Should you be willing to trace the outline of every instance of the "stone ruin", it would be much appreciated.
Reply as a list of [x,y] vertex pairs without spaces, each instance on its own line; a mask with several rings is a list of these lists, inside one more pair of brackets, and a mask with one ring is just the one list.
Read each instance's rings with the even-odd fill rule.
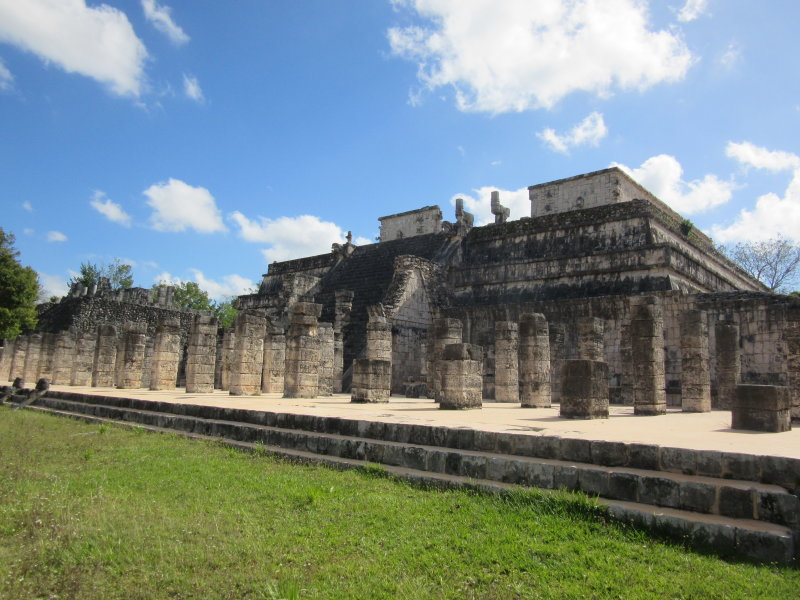
[[217,387],[233,394],[283,393],[286,397],[308,397],[344,392],[357,402],[385,402],[393,395],[428,396],[444,408],[476,408],[486,401],[514,403],[530,409],[558,403],[564,418],[603,418],[610,404],[631,405],[637,415],[660,415],[670,406],[689,412],[732,409],[734,425],[777,430],[788,427],[786,418],[800,418],[800,301],[772,293],[717,251],[702,231],[680,227],[684,219],[616,167],[530,187],[531,213],[514,220],[496,192],[490,197],[494,223],[478,226],[459,198],[454,222],[444,221],[437,205],[380,218],[380,242],[366,245],[334,244],[330,253],[271,264],[257,292],[237,298],[240,315],[234,330],[218,330],[210,317],[171,307],[169,290],[157,296],[145,290],[78,289],[43,313],[41,331],[4,342],[0,375],[33,381],[46,374],[54,383],[163,389],[185,384],[187,392],[201,393]]

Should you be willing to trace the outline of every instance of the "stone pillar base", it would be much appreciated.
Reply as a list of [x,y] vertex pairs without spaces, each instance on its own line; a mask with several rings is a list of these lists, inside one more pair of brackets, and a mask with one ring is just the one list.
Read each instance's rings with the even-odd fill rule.
[[562,365],[561,380],[560,416],[564,418],[597,419],[609,417],[608,364],[601,361],[576,359],[578,360],[565,360]]
[[351,394],[351,403],[375,403],[388,402],[391,394],[391,362],[386,360],[366,359],[356,359],[353,364]]
[[737,385],[732,410],[732,428],[768,432],[783,432],[791,429],[791,399],[788,387],[763,385]]

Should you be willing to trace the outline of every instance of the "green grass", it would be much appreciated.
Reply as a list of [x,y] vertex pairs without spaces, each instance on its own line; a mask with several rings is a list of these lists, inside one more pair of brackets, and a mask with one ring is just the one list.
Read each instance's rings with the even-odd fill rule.
[[256,453],[239,453],[223,446],[101,425],[92,425],[31,412],[0,409],[0,599],[148,599],[409,598],[796,598],[800,589],[800,574],[793,569],[722,561],[605,521],[602,510],[585,497],[522,492],[501,496],[466,491],[422,489],[393,479],[378,465],[361,472],[291,464]]

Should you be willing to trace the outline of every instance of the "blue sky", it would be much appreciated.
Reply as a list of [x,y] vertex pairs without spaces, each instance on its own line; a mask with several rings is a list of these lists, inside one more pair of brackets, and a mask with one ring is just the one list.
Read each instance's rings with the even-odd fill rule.
[[116,257],[132,264],[136,284],[147,288],[160,280],[194,280],[216,297],[240,293],[257,284],[271,261],[326,252],[351,229],[357,244],[375,241],[380,216],[438,203],[452,220],[454,197],[461,196],[480,224],[489,220],[489,192],[497,188],[513,219],[530,214],[526,186],[618,165],[721,243],[785,236],[800,241],[800,58],[797,33],[800,5],[796,0],[265,0],[214,1],[210,0],[0,0],[0,226],[16,235],[22,262],[35,268],[49,294],[64,294],[67,280],[82,262],[108,263]]

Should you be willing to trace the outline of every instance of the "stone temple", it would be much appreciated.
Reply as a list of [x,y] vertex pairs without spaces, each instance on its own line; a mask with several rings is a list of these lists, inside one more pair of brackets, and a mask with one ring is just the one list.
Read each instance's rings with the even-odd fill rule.
[[473,218],[457,200],[454,221],[445,221],[438,205],[381,217],[379,242],[367,245],[333,244],[330,253],[271,264],[257,293],[238,297],[239,318],[233,330],[218,330],[214,318],[173,307],[169,292],[77,290],[42,313],[39,332],[3,343],[2,375],[32,379],[48,375],[55,383],[106,382],[121,387],[166,387],[185,384],[188,391],[223,389],[235,394],[282,392],[289,398],[348,392],[356,402],[389,401],[391,394],[435,398],[443,408],[475,408],[485,401],[518,402],[524,407],[546,406],[563,400],[562,417],[605,417],[608,402],[633,405],[638,414],[662,414],[668,405],[694,412],[733,407],[739,384],[780,387],[766,414],[757,401],[743,400],[759,428],[784,429],[787,414],[800,418],[800,306],[794,298],[773,294],[717,251],[709,238],[616,167],[529,187],[530,214],[510,215],[496,191],[491,198],[495,223],[474,227]]

